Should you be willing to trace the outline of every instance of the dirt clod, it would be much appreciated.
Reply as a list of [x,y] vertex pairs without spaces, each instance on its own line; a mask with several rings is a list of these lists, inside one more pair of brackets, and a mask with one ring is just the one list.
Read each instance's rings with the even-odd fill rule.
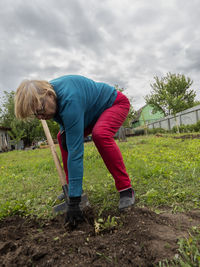
[[71,231],[64,226],[64,216],[58,216],[50,221],[33,220],[16,216],[6,218],[0,222],[0,266],[93,266],[151,266],[167,258],[173,258],[177,253],[177,241],[179,237],[188,237],[188,230],[193,226],[200,224],[200,211],[194,211],[187,213],[172,214],[167,211],[161,214],[157,214],[145,208],[138,208],[134,207],[127,215],[115,215],[120,216],[124,226],[117,227],[112,231],[105,231],[95,235],[93,219],[91,215],[87,216],[87,220],[75,230]]

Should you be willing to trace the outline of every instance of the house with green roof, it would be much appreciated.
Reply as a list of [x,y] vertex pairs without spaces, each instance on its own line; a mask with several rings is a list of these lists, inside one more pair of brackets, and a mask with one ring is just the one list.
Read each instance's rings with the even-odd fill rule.
[[134,119],[131,123],[133,128],[135,128],[146,125],[149,123],[151,123],[164,117],[164,113],[160,112],[153,113],[153,107],[151,105],[147,104],[146,105],[139,109],[136,113],[136,115]]

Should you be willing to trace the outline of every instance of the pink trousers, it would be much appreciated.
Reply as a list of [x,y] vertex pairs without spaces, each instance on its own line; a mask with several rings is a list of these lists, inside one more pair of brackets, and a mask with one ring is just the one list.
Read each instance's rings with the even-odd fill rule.
[[[84,134],[85,137],[92,133],[92,138],[103,160],[109,171],[114,178],[116,187],[119,192],[127,189],[131,187],[131,182],[127,173],[120,150],[115,141],[114,136],[126,118],[129,112],[130,104],[128,98],[120,92],[118,92],[117,97],[115,101],[112,106],[104,111],[94,125],[92,125],[85,129]],[[68,152],[63,149],[61,143],[60,131],[57,136],[61,152],[64,169],[66,176],[67,184],[68,182],[68,175],[67,164]]]

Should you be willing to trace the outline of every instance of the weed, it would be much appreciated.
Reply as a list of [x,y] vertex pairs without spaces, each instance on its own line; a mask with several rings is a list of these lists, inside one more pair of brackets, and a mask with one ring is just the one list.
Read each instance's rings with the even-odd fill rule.
[[95,233],[98,234],[101,232],[108,231],[109,231],[116,227],[118,224],[117,220],[120,218],[114,216],[112,217],[109,215],[107,218],[107,219],[100,218],[96,220],[95,221],[94,226],[95,224]]
[[112,258],[108,256],[107,256],[103,253],[96,252],[96,255],[105,259],[108,263],[112,263]]
[[189,238],[181,238],[178,242],[179,248],[178,250],[179,254],[176,254],[174,259],[170,261],[166,260],[162,262],[159,262],[159,266],[162,267],[174,266],[189,267],[193,267],[200,266],[200,227],[193,227],[192,229],[193,233],[190,233]]

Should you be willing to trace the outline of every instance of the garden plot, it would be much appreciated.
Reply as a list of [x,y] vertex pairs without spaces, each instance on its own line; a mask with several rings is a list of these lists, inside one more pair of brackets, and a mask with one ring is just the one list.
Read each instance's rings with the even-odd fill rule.
[[119,227],[109,227],[97,233],[93,222],[90,213],[88,215],[88,221],[78,227],[77,229],[72,231],[63,225],[63,216],[58,216],[50,221],[27,219],[16,216],[9,217],[0,222],[0,265],[3,266],[151,266],[165,259],[171,259],[178,256],[178,247],[177,242],[180,237],[189,237],[189,230],[193,226],[200,225],[200,212],[196,211],[185,213],[172,214],[168,212],[157,214],[146,208],[133,208],[127,215],[121,215],[120,219],[123,224]]

